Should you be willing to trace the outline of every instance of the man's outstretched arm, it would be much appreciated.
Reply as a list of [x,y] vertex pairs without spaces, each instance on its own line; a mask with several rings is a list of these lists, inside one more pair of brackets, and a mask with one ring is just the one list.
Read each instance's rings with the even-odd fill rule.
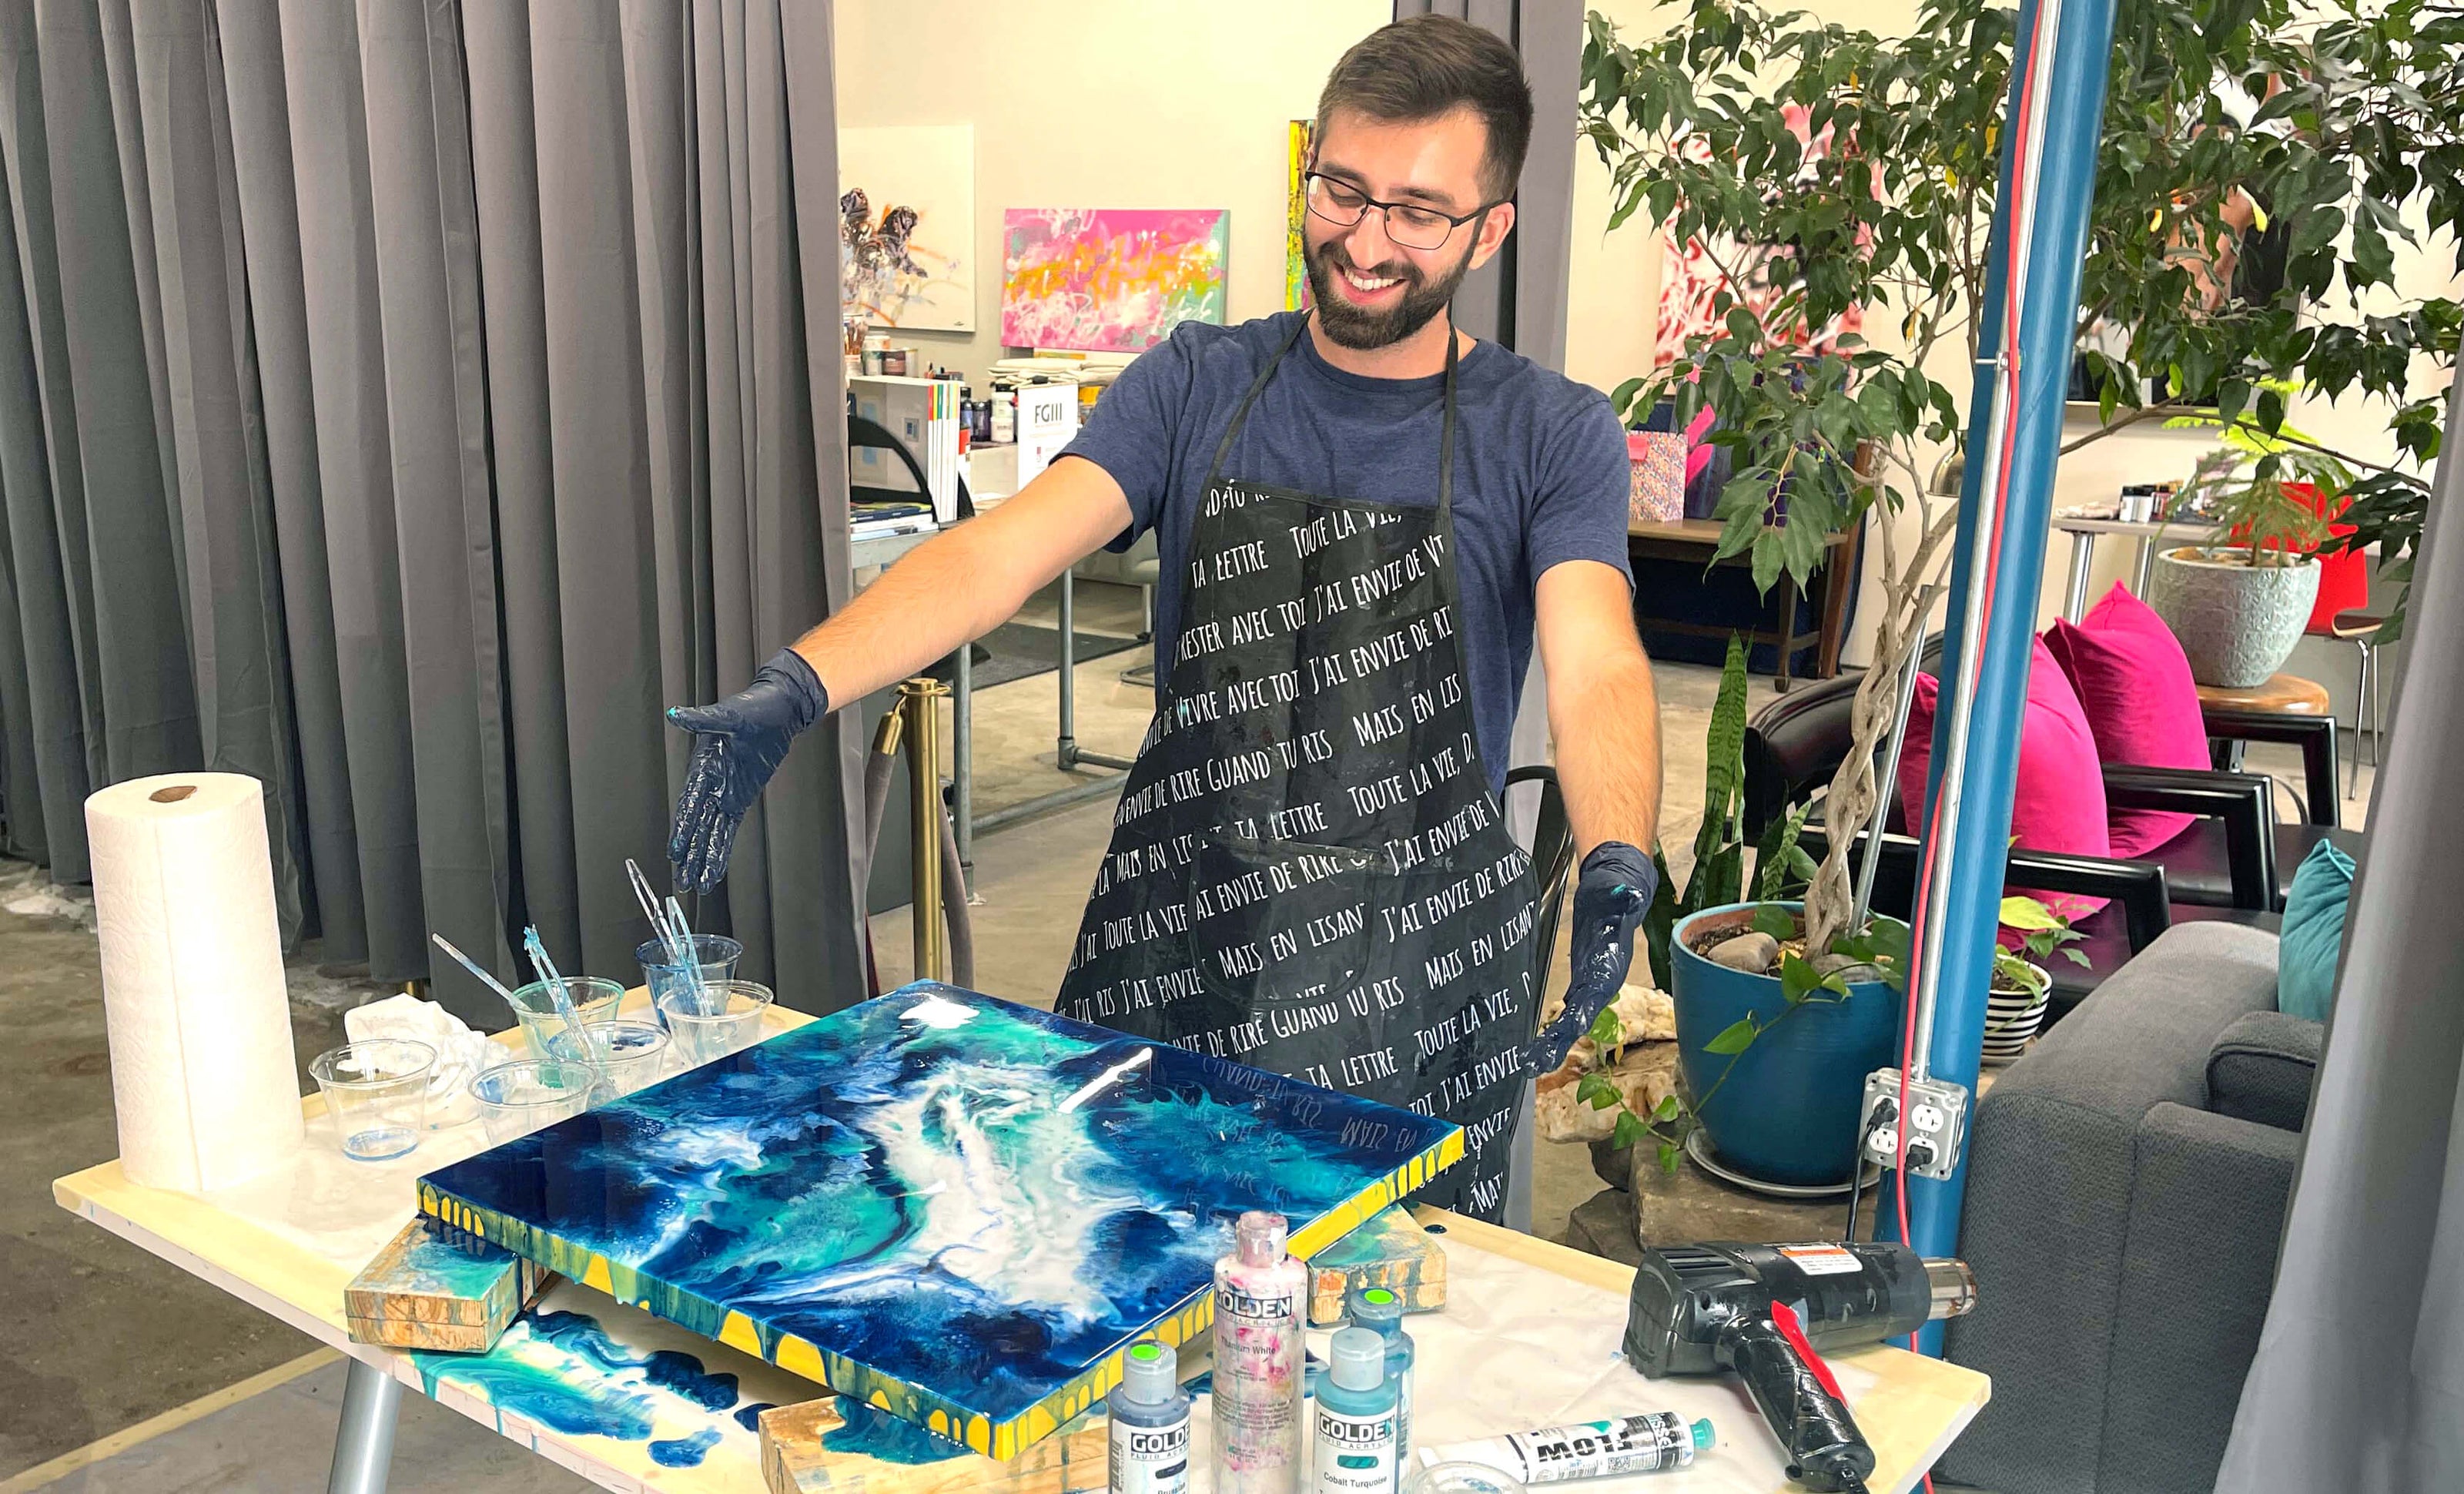
[[1651,670],[1633,624],[1631,588],[1624,575],[1606,563],[1576,560],[1544,571],[1537,586],[1537,628],[1558,778],[1580,864],[1573,903],[1570,983],[1563,1012],[1536,1040],[1528,1061],[1535,1072],[1553,1070],[1624,982],[1630,971],[1635,930],[1653,899],[1658,881],[1649,851],[1657,839],[1661,783],[1658,707]]
[[1132,524],[1132,510],[1118,482],[1093,461],[1064,456],[1001,505],[914,548],[842,610],[763,664],[747,689],[709,706],[671,709],[669,719],[697,736],[674,812],[669,852],[679,886],[709,890],[724,878],[737,827],[798,736],[831,709],[912,675],[1006,621],[1034,592]]

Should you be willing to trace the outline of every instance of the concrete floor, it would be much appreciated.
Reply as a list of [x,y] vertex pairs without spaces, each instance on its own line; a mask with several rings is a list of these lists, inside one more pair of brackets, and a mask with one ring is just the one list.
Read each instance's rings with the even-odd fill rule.
[[[54,1206],[49,1180],[117,1153],[91,908],[28,893],[40,880],[31,868],[0,866],[0,1016],[13,1039],[0,1053],[0,1491],[188,1491],[319,1487],[328,1461],[341,1387],[340,1364],[309,1359],[314,1342]],[[1102,798],[979,838],[976,854],[978,987],[1009,1000],[1049,1004],[1110,824],[1111,802]],[[407,1491],[467,1486],[563,1492],[588,1486],[418,1396],[406,1396],[394,1487]],[[1049,673],[982,692],[977,700],[979,813],[986,813],[1071,780],[1053,766],[1054,678]],[[1666,755],[1663,838],[1682,863],[1700,816],[1703,736],[1717,674],[1707,668],[1660,668]],[[1090,749],[1133,753],[1152,703],[1148,690],[1117,679],[1139,652],[1086,663],[1078,669],[1078,737]],[[311,954],[293,970],[295,1037],[301,1064],[341,1040],[341,1011],[381,991],[316,971]],[[1534,1233],[1564,1240],[1571,1215],[1601,1190],[1585,1148],[1539,1148]],[[1081,629],[1135,632],[1135,592],[1089,586],[1079,596]],[[910,925],[903,910],[872,920],[885,978],[906,978]],[[42,1464],[130,1429],[154,1434],[71,1469]],[[2253,763],[2299,784],[2298,761],[2254,750]],[[2372,772],[2365,768],[2363,796],[2345,806],[2346,824],[2362,824]],[[242,1381],[249,1394],[195,1404]],[[1755,680],[1752,705],[1771,699],[1769,680]]]

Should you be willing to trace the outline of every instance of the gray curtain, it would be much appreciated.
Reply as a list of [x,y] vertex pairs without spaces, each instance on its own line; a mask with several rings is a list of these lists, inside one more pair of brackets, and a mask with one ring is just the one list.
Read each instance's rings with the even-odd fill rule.
[[[79,802],[96,787],[139,774],[210,766],[264,780],[285,937],[321,935],[323,957],[391,980],[438,975],[437,995],[472,1019],[501,1020],[473,981],[430,956],[430,929],[511,976],[510,938],[534,921],[564,969],[628,977],[643,927],[621,870],[627,855],[661,876],[667,814],[688,745],[659,711],[742,686],[757,663],[847,596],[828,4],[810,0],[0,0],[0,159],[9,208],[0,269],[0,798],[8,849],[76,882],[90,874]],[[858,743],[833,723],[793,758],[740,839],[729,888],[694,919],[745,940],[747,973],[809,1011],[844,1005],[862,990],[852,838]]]
[[2412,646],[2349,912],[2337,993],[2265,1326],[2217,1484],[2227,1494],[2329,1488],[2363,1493],[2464,1488],[2464,945],[2448,934],[2464,900],[2453,832],[2464,796],[2464,381],[2454,385],[2436,487],[2416,566],[2408,630]]

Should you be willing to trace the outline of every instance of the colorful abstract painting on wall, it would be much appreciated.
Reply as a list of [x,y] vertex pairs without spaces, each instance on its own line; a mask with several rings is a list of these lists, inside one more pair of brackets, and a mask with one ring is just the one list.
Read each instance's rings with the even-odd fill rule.
[[837,134],[841,198],[843,315],[847,319],[903,329],[973,331],[975,323],[973,128],[969,125],[842,128]]
[[1179,322],[1195,320],[1221,324],[1225,321],[1228,216],[1222,209],[1013,209],[1005,211],[1001,341],[1007,346],[1136,353],[1163,340]]
[[[1679,240],[1663,231],[1662,276],[1656,329],[1655,366],[1665,366],[1684,355],[1689,339],[1713,337],[1725,322],[1717,298],[1723,288],[1765,320],[1789,288],[1785,277],[1777,284],[1768,271],[1782,252],[1777,246],[1741,244],[1724,235],[1708,243],[1701,239]],[[1816,330],[1800,324],[1776,329],[1787,342],[1814,351],[1838,350],[1840,337],[1861,332],[1861,308],[1852,307],[1827,326]],[[1830,125],[1814,133],[1808,110],[1801,104],[1784,107],[1784,121],[1796,137],[1808,162],[1826,156],[1833,134]]]
[[1305,310],[1311,304],[1305,254],[1306,187],[1305,173],[1309,169],[1314,121],[1295,119],[1287,124],[1287,160],[1285,289],[1285,310]]
[[578,1281],[995,1457],[1007,1458],[1058,1429],[1116,1384],[1120,1353],[1144,1333],[1179,1344],[1210,1322],[1212,1268],[1242,1209],[1275,1209],[1290,1219],[1294,1254],[1309,1256],[1462,1156],[1463,1135],[1447,1123],[945,986],[920,983],[851,1008],[422,1178],[421,1208]]

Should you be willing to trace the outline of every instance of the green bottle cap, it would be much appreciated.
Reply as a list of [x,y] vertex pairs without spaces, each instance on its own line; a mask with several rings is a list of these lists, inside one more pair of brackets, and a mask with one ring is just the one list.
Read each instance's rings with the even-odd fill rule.
[[1712,1422],[1706,1418],[1698,1418],[1691,1425],[1692,1443],[1696,1451],[1706,1451],[1714,1445],[1715,1436]]

